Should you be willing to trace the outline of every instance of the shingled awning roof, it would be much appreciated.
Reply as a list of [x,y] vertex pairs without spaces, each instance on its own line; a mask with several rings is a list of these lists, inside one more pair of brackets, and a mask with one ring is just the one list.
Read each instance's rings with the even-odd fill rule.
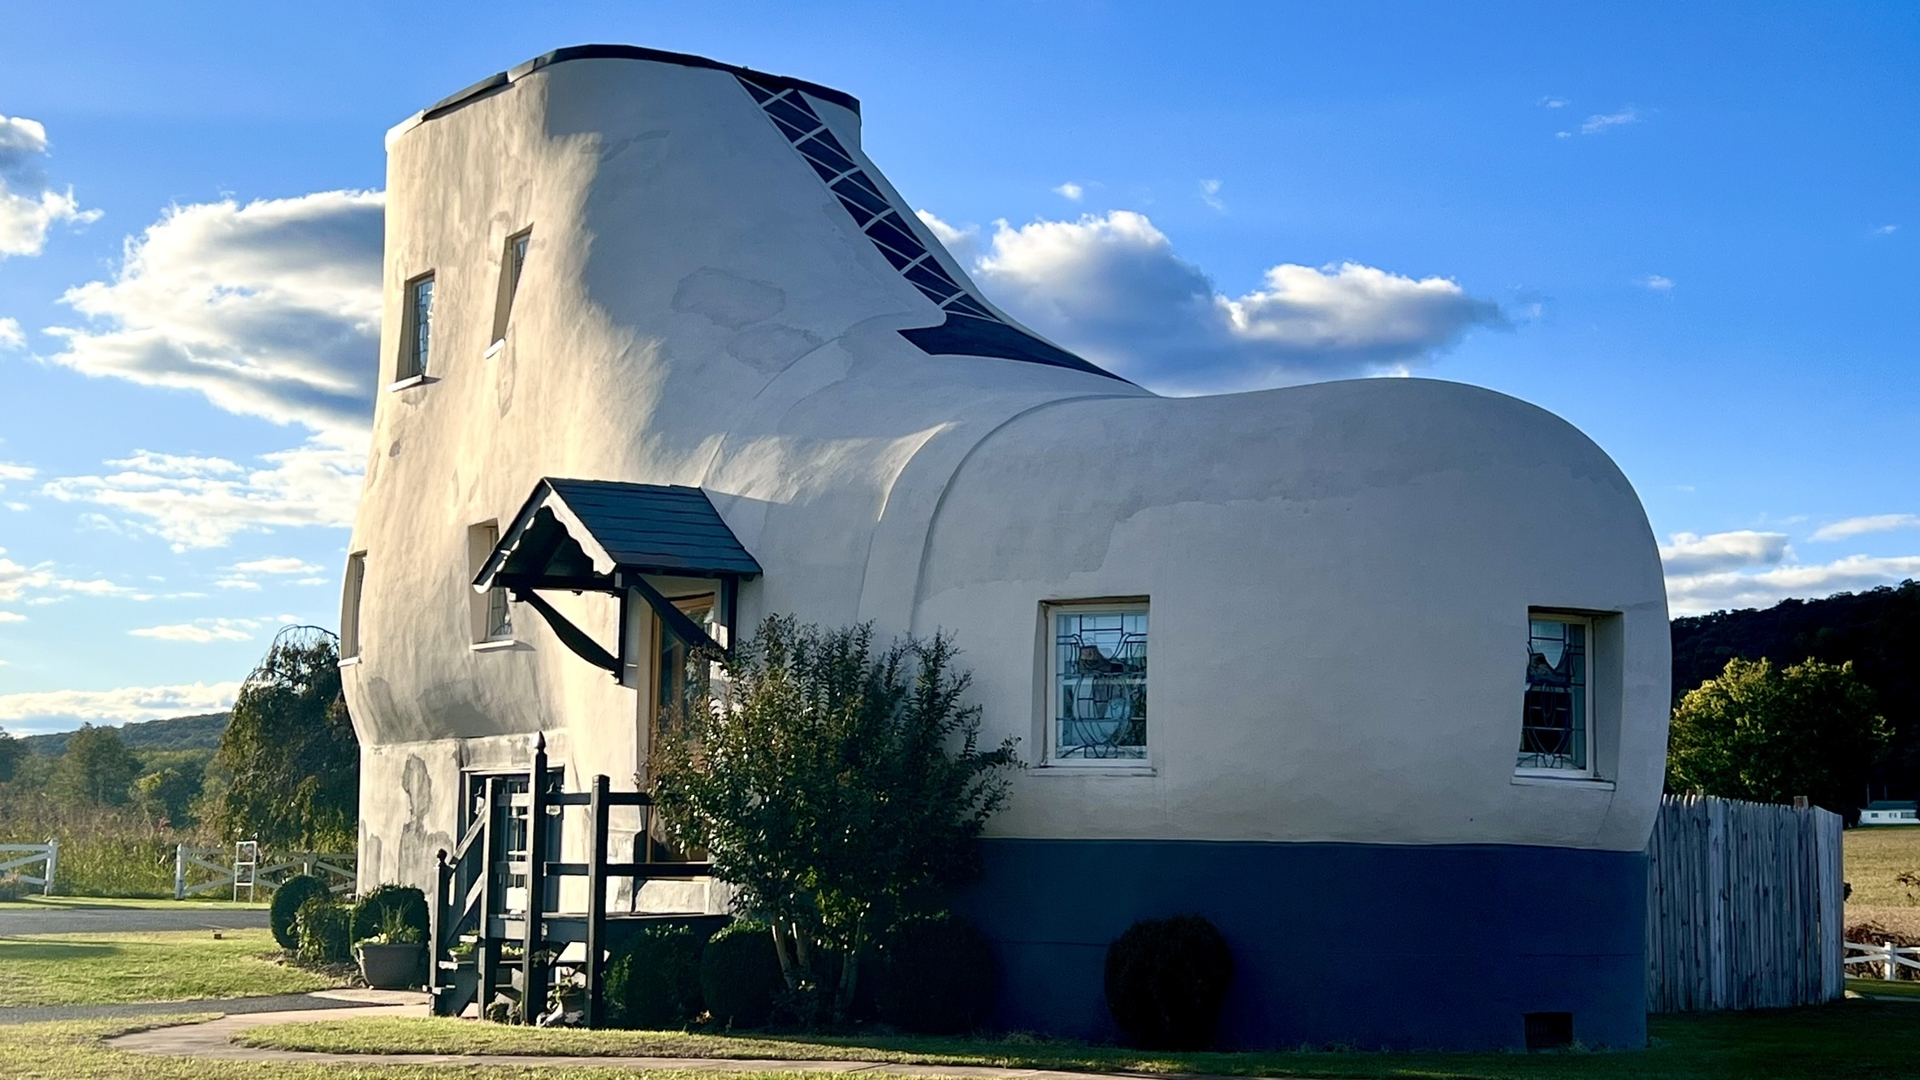
[[507,587],[516,599],[534,606],[565,644],[590,662],[619,674],[620,662],[536,595],[535,590],[598,591],[625,597],[629,589],[640,594],[674,635],[691,645],[721,647],[645,580],[645,575],[710,578],[722,583],[724,615],[730,626],[736,582],[759,576],[762,569],[730,530],[702,488],[607,481],[546,478],[539,483],[471,583],[476,591]]

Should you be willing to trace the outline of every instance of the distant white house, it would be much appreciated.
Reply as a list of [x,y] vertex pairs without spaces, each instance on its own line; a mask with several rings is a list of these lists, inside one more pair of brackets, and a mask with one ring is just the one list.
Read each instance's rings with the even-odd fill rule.
[[1859,823],[1863,825],[1920,825],[1920,802],[1912,801],[1884,801],[1873,801],[1862,811]]

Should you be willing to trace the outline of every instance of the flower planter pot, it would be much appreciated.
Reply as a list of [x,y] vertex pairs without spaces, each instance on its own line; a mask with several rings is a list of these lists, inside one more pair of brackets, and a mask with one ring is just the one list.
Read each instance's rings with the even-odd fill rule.
[[362,977],[370,987],[378,989],[406,989],[423,983],[425,950],[421,944],[384,944],[362,943],[356,949]]

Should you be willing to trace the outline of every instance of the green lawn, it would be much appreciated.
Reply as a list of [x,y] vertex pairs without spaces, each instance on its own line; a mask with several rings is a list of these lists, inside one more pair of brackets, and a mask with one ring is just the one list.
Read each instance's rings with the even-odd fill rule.
[[225,931],[219,941],[208,931],[96,934],[33,935],[0,938],[0,1006],[84,1004],[205,999],[301,993],[342,985],[340,981],[276,962],[279,950],[266,929]]
[[[329,1064],[235,1062],[149,1056],[114,1051],[101,1041],[112,1036],[169,1024],[212,1018],[204,1015],[126,1020],[0,1025],[0,1074],[11,1080],[262,1080],[263,1076],[279,1080],[448,1080],[605,1080],[635,1075],[594,1068],[480,1067],[451,1070],[443,1066],[345,1066]],[[817,1076],[795,1073],[754,1073],[686,1071],[650,1072],[646,1080],[820,1080]]]
[[1753,1013],[1721,1013],[1651,1018],[1651,1047],[1641,1051],[1483,1054],[1330,1052],[1151,1054],[1104,1046],[1025,1039],[986,1040],[885,1037],[863,1039],[532,1029],[445,1019],[371,1018],[254,1028],[240,1038],[247,1045],[343,1052],[399,1052],[824,1059],[926,1064],[1238,1076],[1445,1078],[1452,1080],[1519,1078],[1632,1078],[1636,1080],[1839,1080],[1920,1077],[1920,1007],[1902,1002],[1850,1000],[1823,1006]]

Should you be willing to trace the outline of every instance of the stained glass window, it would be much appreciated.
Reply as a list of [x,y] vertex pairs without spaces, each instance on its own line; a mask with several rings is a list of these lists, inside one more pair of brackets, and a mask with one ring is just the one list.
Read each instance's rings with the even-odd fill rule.
[[1148,613],[1144,607],[1106,609],[1067,609],[1054,612],[1053,706],[1050,755],[1054,760],[1072,762],[1113,759],[1141,761],[1147,757],[1147,661]]
[[1516,767],[1522,770],[1548,770],[1586,772],[1589,768],[1588,625],[1585,620],[1535,616],[1530,619],[1526,667],[1522,730]]
[[430,274],[410,282],[408,288],[408,339],[405,344],[404,364],[399,374],[404,379],[426,374],[430,354],[432,307],[434,291],[434,277]]

